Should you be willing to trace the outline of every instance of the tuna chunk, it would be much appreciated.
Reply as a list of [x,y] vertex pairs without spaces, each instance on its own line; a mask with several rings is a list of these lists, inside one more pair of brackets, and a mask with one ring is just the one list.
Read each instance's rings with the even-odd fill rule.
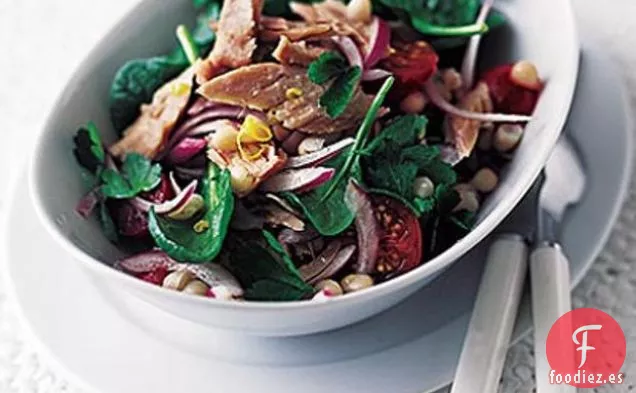
[[245,107],[266,112],[271,123],[281,125],[287,129],[312,134],[329,134],[357,128],[371,105],[372,97],[364,94],[359,87],[345,112],[337,118],[333,119],[320,107],[319,100],[328,86],[318,85],[309,80],[304,68],[287,67],[274,63],[262,63],[244,67],[215,78],[200,87],[198,93],[209,100],[215,102]]
[[326,22],[316,23],[309,23],[301,21],[290,21],[283,18],[263,16],[261,20],[259,31],[259,38],[266,42],[275,42],[284,36],[293,42],[305,40],[312,41],[323,40],[337,35],[336,31],[332,29],[331,23]]
[[109,148],[110,153],[115,156],[121,158],[128,153],[133,152],[141,154],[150,159],[154,159],[162,149],[177,122],[186,108],[190,98],[193,84],[194,74],[199,64],[197,62],[176,78],[163,86],[155,92],[151,103],[142,105],[140,117],[124,132],[124,137]]
[[281,36],[278,46],[271,55],[283,65],[295,65],[304,67],[308,67],[310,63],[317,59],[319,56],[327,51],[325,48],[313,46],[308,46],[306,41],[296,42],[292,42],[285,36]]
[[252,55],[256,47],[256,27],[262,11],[263,0],[226,0],[223,4],[218,25],[217,37],[213,49],[198,71],[197,80],[201,83],[210,79],[225,69],[234,69],[251,63]]

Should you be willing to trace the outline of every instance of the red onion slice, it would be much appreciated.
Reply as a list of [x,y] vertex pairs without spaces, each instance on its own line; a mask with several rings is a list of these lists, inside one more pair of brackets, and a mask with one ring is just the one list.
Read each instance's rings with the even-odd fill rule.
[[374,272],[380,247],[381,235],[382,230],[374,215],[373,205],[369,196],[355,180],[350,180],[347,186],[345,197],[345,203],[350,210],[355,213],[355,223],[357,235],[358,247],[358,259],[356,263],[355,268],[358,273],[371,274]]
[[485,122],[527,122],[531,120],[531,116],[512,114],[488,113],[483,113],[473,112],[461,109],[455,106],[449,102],[440,94],[436,85],[431,77],[424,85],[426,93],[433,103],[443,111],[455,116],[458,116],[463,118]]
[[363,72],[362,79],[364,81],[374,81],[382,79],[387,78],[392,75],[392,73],[388,71],[381,69],[370,69],[372,70],[367,70]]
[[306,192],[319,186],[330,180],[335,175],[335,168],[316,167],[318,168],[312,168],[294,169],[281,172],[273,176],[264,182],[261,186],[261,190],[268,192],[282,192],[287,191]]
[[364,68],[363,59],[359,49],[355,43],[350,37],[346,36],[341,36],[335,37],[333,39],[339,47],[347,59],[351,66],[358,66],[362,71]]
[[100,198],[98,192],[98,188],[94,188],[94,189],[90,191],[82,197],[76,206],[75,210],[82,218],[86,218],[90,216],[99,202]]
[[364,60],[364,69],[369,69],[376,65],[380,61],[388,56],[391,40],[391,28],[389,23],[378,17],[374,17],[371,27],[370,49]]
[[179,264],[168,256],[164,251],[158,249],[154,249],[144,252],[116,261],[114,267],[119,270],[134,274],[138,274],[150,272],[158,268],[163,267],[167,269],[173,269]]
[[182,190],[181,186],[180,186],[176,180],[174,171],[171,171],[169,174],[169,178],[171,186],[175,195],[179,194]]
[[170,164],[175,165],[183,164],[187,162],[207,147],[207,143],[204,139],[198,138],[185,137],[177,144],[170,151],[166,157],[166,161]]
[[305,155],[292,157],[288,159],[285,168],[301,168],[320,165],[321,164],[336,156],[345,149],[354,143],[354,138],[346,138],[338,142],[328,146],[316,152]]
[[156,214],[167,214],[175,211],[186,204],[195,192],[198,185],[198,181],[194,180],[172,199],[159,204],[152,203],[140,197],[136,197],[131,200],[131,202],[135,207],[144,212],[148,212],[153,206]]
[[[470,38],[463,61],[461,71],[462,80],[466,89],[470,89],[474,86],[475,69],[479,47],[482,38],[482,34],[477,34]],[[494,4],[494,0],[485,0],[483,3],[477,18],[476,24],[481,24],[485,23],[491,9]]]

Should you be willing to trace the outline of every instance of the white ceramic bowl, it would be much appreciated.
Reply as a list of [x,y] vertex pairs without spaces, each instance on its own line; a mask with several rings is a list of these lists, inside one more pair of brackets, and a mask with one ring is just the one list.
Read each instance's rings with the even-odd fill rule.
[[91,53],[64,90],[39,138],[29,172],[32,195],[37,212],[52,236],[68,251],[69,258],[78,262],[96,281],[112,290],[124,291],[168,312],[208,326],[259,335],[276,336],[302,335],[339,328],[359,321],[389,308],[424,286],[488,235],[510,212],[529,188],[539,173],[557,139],[566,118],[573,95],[578,68],[579,47],[569,0],[500,0],[495,4],[510,20],[510,28],[503,29],[485,40],[481,57],[486,65],[528,58],[537,65],[547,83],[536,110],[533,121],[528,124],[523,142],[514,160],[503,176],[500,187],[485,204],[477,226],[472,232],[441,255],[409,273],[365,291],[337,298],[325,303],[308,301],[287,303],[225,302],[190,296],[156,287],[112,269],[107,264],[121,256],[121,252],[105,239],[96,220],[83,220],[74,213],[74,206],[85,191],[72,151],[72,138],[78,126],[93,119],[109,143],[116,137],[108,116],[108,91],[111,80],[118,67],[129,59],[167,53],[175,43],[173,33],[176,25],[195,21],[189,0],[145,0],[118,23]]

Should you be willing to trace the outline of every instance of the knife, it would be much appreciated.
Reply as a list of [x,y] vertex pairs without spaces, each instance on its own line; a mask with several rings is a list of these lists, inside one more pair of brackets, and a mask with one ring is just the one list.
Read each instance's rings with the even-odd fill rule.
[[559,227],[567,207],[578,202],[582,197],[585,187],[585,172],[575,148],[563,135],[556,146],[543,171],[543,183],[539,194],[537,214],[537,228],[535,237],[536,247],[530,255],[530,266],[532,301],[532,309],[534,328],[535,370],[537,393],[554,393],[577,392],[574,387],[567,385],[556,385],[548,383],[550,369],[546,354],[546,343],[549,330],[559,317],[571,310],[571,296],[569,266],[568,258],[559,244]]

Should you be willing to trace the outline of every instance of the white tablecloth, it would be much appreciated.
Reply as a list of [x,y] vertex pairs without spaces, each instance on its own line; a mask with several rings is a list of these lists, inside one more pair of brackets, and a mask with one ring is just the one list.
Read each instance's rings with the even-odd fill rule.
[[[0,122],[3,152],[0,156],[0,167],[5,169],[0,174],[0,184],[5,184],[10,172],[20,168],[33,134],[41,128],[44,118],[58,93],[86,53],[115,21],[136,3],[132,0],[0,0]],[[583,283],[575,290],[574,307],[589,306],[606,310],[618,319],[625,331],[628,343],[628,357],[623,369],[626,374],[626,384],[598,388],[598,392],[628,392],[636,382],[636,217],[636,186],[631,192],[610,240]],[[0,288],[0,393],[37,392],[77,392],[75,388],[69,385],[44,362],[24,339],[9,302]],[[574,0],[580,22],[594,26],[600,41],[622,68],[629,91],[636,92],[636,0]],[[504,392],[533,392],[532,342],[530,337],[512,348],[509,352],[503,386]],[[0,185],[0,219],[5,213],[5,192]],[[636,96],[631,94],[632,108],[636,109]]]

